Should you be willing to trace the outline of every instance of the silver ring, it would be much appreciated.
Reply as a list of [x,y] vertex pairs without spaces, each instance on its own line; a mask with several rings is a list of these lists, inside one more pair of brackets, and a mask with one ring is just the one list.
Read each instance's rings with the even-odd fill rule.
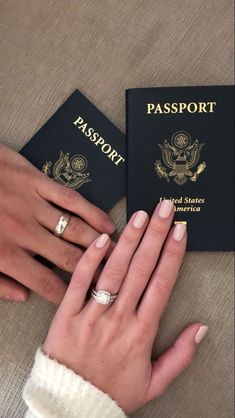
[[62,215],[59,220],[54,230],[54,234],[59,237],[61,237],[63,234],[70,220],[70,217],[66,215]]
[[91,295],[95,300],[98,304],[107,305],[114,302],[114,301],[117,297],[117,294],[111,294],[107,291],[103,290],[95,291],[97,290],[93,289],[92,288]]

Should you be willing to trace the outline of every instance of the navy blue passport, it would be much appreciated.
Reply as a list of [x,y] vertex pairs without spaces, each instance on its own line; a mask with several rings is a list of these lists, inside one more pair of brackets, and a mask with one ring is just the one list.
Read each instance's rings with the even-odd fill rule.
[[172,199],[175,204],[175,221],[187,223],[189,234],[188,249],[199,251],[228,251],[234,249],[234,86],[197,86],[195,87],[174,87],[131,89],[126,91],[127,133],[127,156],[128,160],[127,175],[127,199],[128,219],[137,209],[144,209],[151,215],[157,202],[162,199]]
[[46,123],[22,149],[20,153],[51,178],[67,187],[78,191],[91,202],[106,211],[110,210],[119,199],[125,195],[126,186],[125,181],[125,136],[117,127],[80,92],[76,90]]

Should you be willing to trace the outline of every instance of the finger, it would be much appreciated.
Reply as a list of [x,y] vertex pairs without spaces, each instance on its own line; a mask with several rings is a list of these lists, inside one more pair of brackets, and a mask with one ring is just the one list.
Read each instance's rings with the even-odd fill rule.
[[28,292],[26,288],[20,284],[9,278],[5,275],[0,273],[0,299],[4,299],[13,301],[18,302],[23,302],[27,300],[28,296]]
[[67,210],[76,214],[82,218],[99,232],[114,233],[115,227],[105,212],[98,208],[87,200],[79,193],[62,185],[59,184],[45,176],[40,176],[40,179],[38,181],[38,193],[45,199]]
[[94,241],[88,249],[87,249],[78,263],[74,272],[69,286],[65,296],[60,307],[60,312],[64,312],[68,316],[73,316],[80,312],[85,302],[86,296],[92,280],[97,270],[109,247],[110,243],[110,237],[106,234],[102,234],[99,238]]
[[182,334],[178,338],[172,347],[160,356],[157,361],[153,362],[152,367],[152,375],[151,380],[147,394],[147,401],[151,400],[156,397],[164,393],[171,382],[191,364],[198,345],[206,335],[208,330],[207,326],[200,324],[193,324],[184,330]]
[[140,320],[151,330],[151,328],[154,334],[157,327],[162,314],[170,296],[176,281],[179,270],[180,269],[185,251],[187,238],[186,229],[186,225],[182,224],[177,224],[171,230],[163,249],[161,257],[157,267],[154,272],[138,309],[137,314]]
[[[133,255],[140,241],[148,222],[148,214],[143,211],[137,211],[131,218],[124,230],[115,248],[107,261],[105,266],[96,286],[96,291],[103,290],[107,291],[112,294],[118,293],[129,267]],[[110,306],[99,304],[92,298],[86,308],[90,310],[90,314],[96,316],[100,314]]]
[[157,263],[161,250],[171,225],[174,213],[174,203],[170,200],[163,200],[158,204],[150,221],[148,227],[142,240],[133,258],[126,278],[121,289],[118,302],[121,310],[129,311],[133,311],[136,307],[143,292]]
[[[100,235],[95,229],[90,226],[85,222],[77,217],[73,216],[70,216],[69,222],[66,227],[63,234],[63,239],[70,242],[78,244],[82,246],[87,247]],[[45,201],[44,209],[39,212],[37,219],[39,223],[50,231],[54,232],[56,226],[59,221],[60,217],[65,213],[55,208],[51,205]]]
[[36,241],[33,237],[29,237],[27,242],[25,244],[29,248],[36,254],[37,254],[48,260],[58,267],[65,271],[72,273],[76,266],[83,253],[81,249],[76,246],[69,243],[58,237],[54,236],[49,232],[40,226],[37,230]]
[[50,269],[44,266],[40,263],[21,250],[16,251],[18,252],[13,253],[9,259],[4,261],[2,269],[5,274],[7,274],[26,287],[34,291],[47,300],[58,304],[60,303],[65,293],[67,287],[63,281]]

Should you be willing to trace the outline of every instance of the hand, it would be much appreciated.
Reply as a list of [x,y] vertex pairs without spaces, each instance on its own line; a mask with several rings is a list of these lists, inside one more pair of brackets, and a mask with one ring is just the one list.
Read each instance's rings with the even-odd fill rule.
[[[66,290],[65,284],[53,271],[34,259],[34,254],[40,255],[65,271],[73,272],[76,265],[82,254],[82,250],[74,244],[78,244],[84,247],[88,246],[99,236],[99,232],[113,233],[114,227],[105,213],[90,203],[78,193],[55,182],[37,169],[18,153],[0,144],[0,167],[1,171],[0,182],[0,273],[0,298],[22,301],[26,299],[28,292],[27,288],[33,290],[46,299],[56,303],[60,302]],[[52,235],[61,215],[67,211],[73,212],[62,239]]]
[[86,296],[92,280],[94,273],[109,247],[110,241],[107,235],[102,235],[86,251],[77,266],[66,294],[56,314],[43,347],[45,353],[73,370],[81,376],[112,397],[123,409],[128,414],[164,392],[169,384],[187,367],[193,358],[197,345],[206,333],[207,327],[197,322],[185,329],[173,346],[155,361],[151,362],[152,345],[158,330],[160,320],[176,280],[184,255],[186,244],[186,227],[179,223],[169,232],[173,217],[173,205],[171,201],[163,201],[157,207],[149,224],[147,213],[140,211],[133,215],[120,238],[113,252],[109,258],[97,282],[96,290],[106,290],[113,294],[118,293],[117,299],[110,305],[100,305],[92,297],[86,301]]

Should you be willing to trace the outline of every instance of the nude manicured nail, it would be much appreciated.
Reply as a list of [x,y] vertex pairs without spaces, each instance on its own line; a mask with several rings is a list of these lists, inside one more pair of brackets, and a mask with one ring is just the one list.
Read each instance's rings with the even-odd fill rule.
[[168,218],[170,215],[172,211],[174,206],[173,201],[165,199],[161,201],[160,206],[158,212],[159,216],[162,218]]
[[103,248],[110,239],[109,235],[105,234],[102,234],[96,241],[96,247],[99,248]]
[[178,242],[182,240],[186,232],[186,228],[187,228],[185,224],[179,223],[180,224],[176,224],[174,228],[173,234],[173,238],[177,241],[178,241]]
[[144,211],[141,210],[139,211],[135,214],[133,222],[133,226],[138,229],[142,228],[143,227],[145,223],[148,218],[148,214]]
[[200,344],[200,343],[204,338],[208,332],[208,326],[204,325],[199,328],[195,337],[195,340],[196,344]]

